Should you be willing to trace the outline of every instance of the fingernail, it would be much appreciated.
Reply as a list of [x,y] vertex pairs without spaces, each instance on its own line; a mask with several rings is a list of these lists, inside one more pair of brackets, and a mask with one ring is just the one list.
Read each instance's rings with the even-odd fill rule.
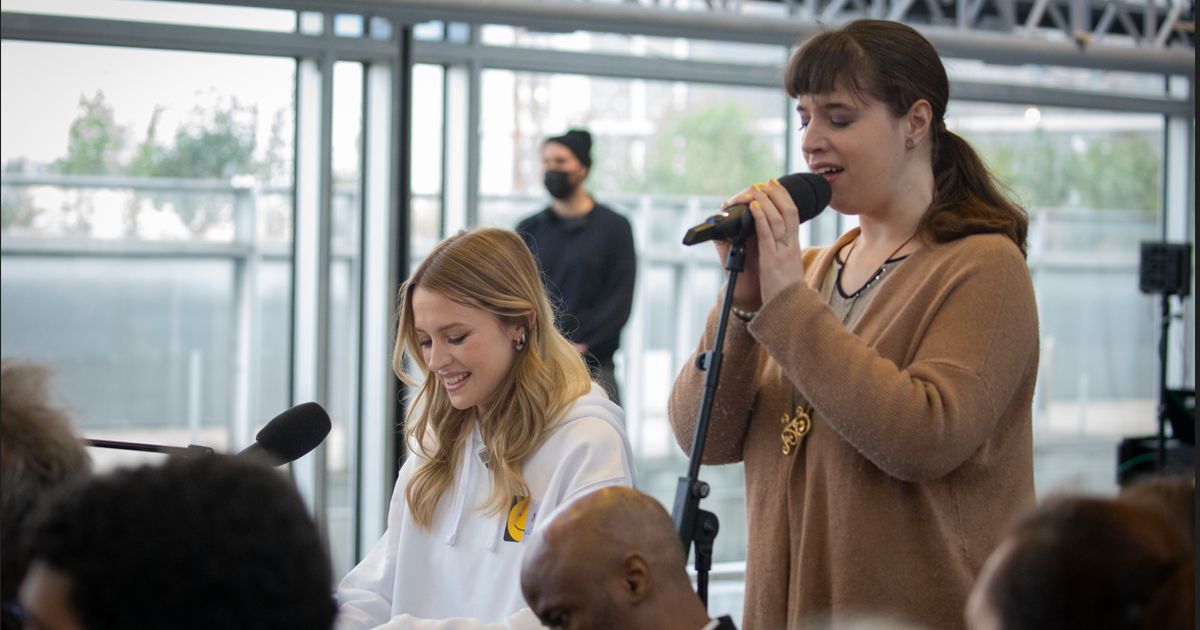
[[757,183],[752,186],[753,189],[761,192],[763,190],[764,184],[760,183]]
[[755,209],[759,209],[762,207],[761,206],[757,200],[752,200],[749,204],[751,208]]

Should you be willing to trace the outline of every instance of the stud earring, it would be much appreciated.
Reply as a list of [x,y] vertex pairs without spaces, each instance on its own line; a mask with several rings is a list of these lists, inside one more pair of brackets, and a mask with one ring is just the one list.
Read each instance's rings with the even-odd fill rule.
[[914,141],[910,138],[905,140],[905,145],[906,149],[913,149],[915,145]]

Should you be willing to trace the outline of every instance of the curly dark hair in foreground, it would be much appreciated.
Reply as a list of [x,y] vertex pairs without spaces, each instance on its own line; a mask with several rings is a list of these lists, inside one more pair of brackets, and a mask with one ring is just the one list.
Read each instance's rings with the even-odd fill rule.
[[[39,501],[53,489],[85,479],[90,474],[91,461],[82,443],[76,437],[67,411],[56,399],[51,386],[51,371],[48,366],[14,358],[0,359],[0,592],[5,603],[14,601],[28,564],[23,553],[27,522]],[[7,628],[20,626],[7,607],[0,615],[0,627]]]
[[1172,513],[1146,502],[1094,498],[1069,498],[1051,501],[1021,518],[1003,545],[1009,548],[985,589],[1004,627],[1038,630],[1187,630],[1193,627],[1195,570],[1193,556],[1194,545]]
[[93,630],[128,628],[212,629],[217,628],[294,629],[329,629],[335,617],[331,568],[316,527],[296,490],[272,468],[224,455],[190,459],[173,459],[164,464],[117,471],[66,491],[45,506],[30,541],[30,558],[66,574],[71,582],[70,602],[83,626]]

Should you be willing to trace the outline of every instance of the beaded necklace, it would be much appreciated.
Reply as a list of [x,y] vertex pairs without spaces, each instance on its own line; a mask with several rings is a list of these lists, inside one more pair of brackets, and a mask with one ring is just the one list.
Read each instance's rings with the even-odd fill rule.
[[842,275],[857,242],[857,237],[850,245],[844,261],[838,261],[839,265],[834,288],[843,299],[850,300],[850,304],[843,318],[843,324],[847,321],[859,299],[864,293],[886,273],[889,263],[895,262],[895,255],[916,237],[916,232],[897,247],[880,265],[864,284],[852,294],[846,295],[842,290]]
[[[812,429],[811,405],[798,404],[795,386],[793,387],[791,397],[792,412],[782,414],[781,422],[783,426],[781,430],[782,454],[786,457]],[[839,265],[835,280],[834,290],[845,299],[850,300],[850,304],[842,318],[842,323],[846,324],[859,298],[876,282],[882,277],[898,252],[916,237],[916,232],[897,247],[883,262],[862,287],[849,296],[842,293],[841,284],[842,273],[857,242],[857,237],[850,245],[844,261],[837,261]]]

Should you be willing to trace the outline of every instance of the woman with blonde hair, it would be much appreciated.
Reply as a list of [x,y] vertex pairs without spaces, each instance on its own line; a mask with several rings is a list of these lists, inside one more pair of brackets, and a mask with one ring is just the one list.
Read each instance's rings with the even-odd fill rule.
[[556,509],[601,486],[633,484],[632,455],[623,427],[623,413],[590,378],[581,356],[553,326],[554,314],[532,253],[515,232],[487,227],[457,234],[437,245],[400,290],[399,325],[392,365],[400,378],[414,389],[405,425],[410,452],[396,482],[385,535],[338,587],[339,628],[470,626],[491,623],[538,627],[537,619],[525,608],[518,582],[526,533],[543,524]]

